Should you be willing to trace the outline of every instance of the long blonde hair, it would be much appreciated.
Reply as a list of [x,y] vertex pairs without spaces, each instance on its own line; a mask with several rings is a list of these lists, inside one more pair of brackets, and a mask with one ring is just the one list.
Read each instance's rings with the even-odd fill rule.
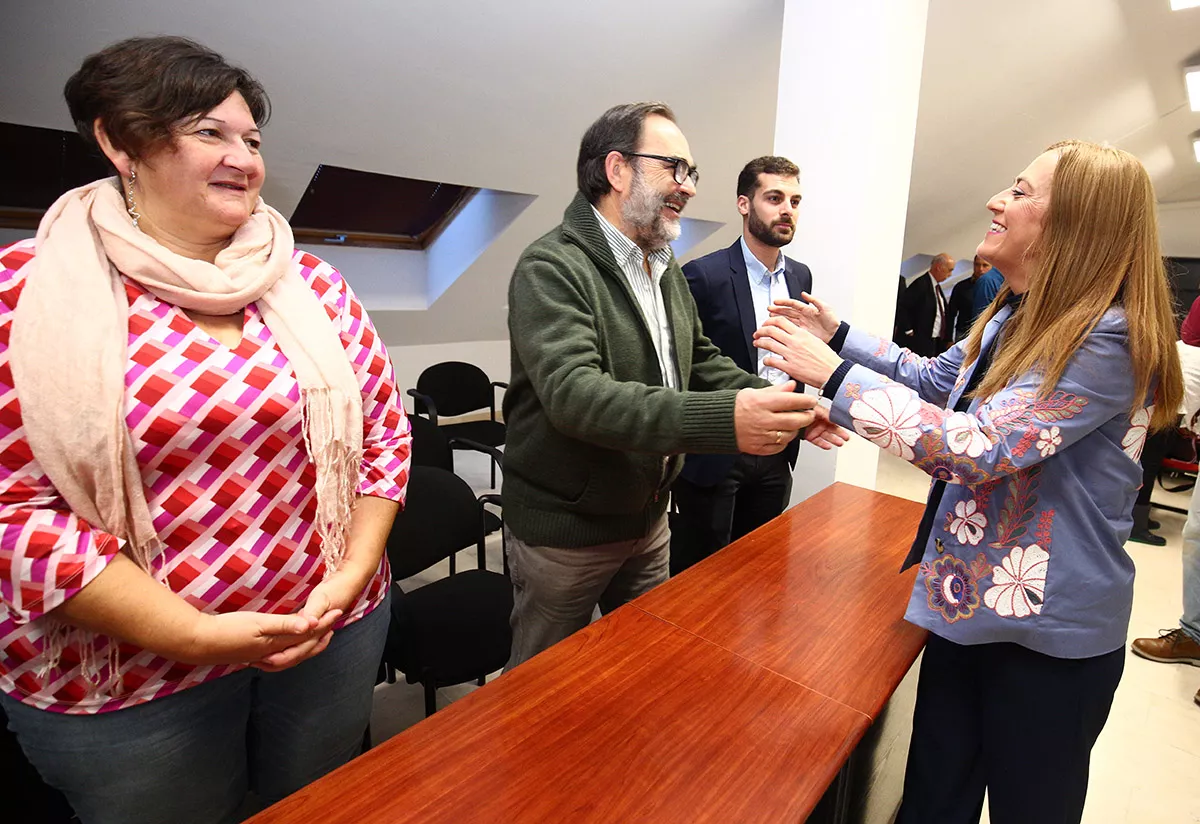
[[[1175,326],[1170,289],[1160,249],[1155,195],[1148,174],[1137,158],[1120,149],[1079,141],[1062,141],[1047,148],[1060,154],[1052,179],[1052,193],[1040,237],[1027,252],[1032,267],[1024,300],[1008,323],[993,362],[974,395],[985,398],[996,394],[1018,376],[1035,369],[1043,373],[1040,394],[1049,394],[1059,381],[1068,363],[1107,310],[1115,304],[1125,309],[1134,380],[1133,413],[1142,408],[1151,385],[1156,381],[1152,430],[1174,425],[1182,396],[1182,375],[1175,343]],[[966,344],[966,363],[979,356],[983,329],[1012,293],[1007,283],[973,325]]]

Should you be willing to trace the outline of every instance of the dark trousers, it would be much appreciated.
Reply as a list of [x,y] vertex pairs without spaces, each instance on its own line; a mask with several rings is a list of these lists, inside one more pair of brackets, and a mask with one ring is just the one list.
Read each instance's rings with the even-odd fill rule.
[[680,477],[672,487],[673,505],[670,569],[672,575],[677,574],[779,515],[786,507],[790,496],[792,475],[786,456],[782,454],[768,456],[738,455],[730,472],[723,480],[712,486],[698,486]]
[[986,788],[992,824],[1077,824],[1081,820],[1088,783],[1090,751],[1105,724],[1124,665],[1124,649],[1086,659],[1057,659],[1011,643],[960,646],[930,633],[921,666],[911,742],[904,785],[904,798],[895,824],[978,824]]
[[1152,493],[1164,459],[1168,453],[1175,430],[1164,430],[1148,436],[1145,442],[1141,456],[1141,463],[1143,470],[1143,480],[1135,504],[1139,506],[1149,506],[1151,499]]

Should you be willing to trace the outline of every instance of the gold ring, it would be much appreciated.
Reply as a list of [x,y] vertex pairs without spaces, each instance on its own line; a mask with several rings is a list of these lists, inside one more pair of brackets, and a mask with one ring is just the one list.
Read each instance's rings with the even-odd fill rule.
[[781,442],[782,438],[782,432],[778,430],[776,432],[775,444],[777,445]]

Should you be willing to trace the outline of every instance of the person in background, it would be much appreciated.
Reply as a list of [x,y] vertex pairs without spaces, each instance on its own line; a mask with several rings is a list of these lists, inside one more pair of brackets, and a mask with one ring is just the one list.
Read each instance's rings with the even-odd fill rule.
[[0,703],[25,754],[48,784],[62,790],[83,824],[236,821],[251,789],[262,803],[273,803],[360,753],[389,619],[385,540],[406,488],[410,435],[386,350],[341,274],[317,257],[295,250],[288,222],[258,196],[265,178],[261,131],[270,110],[266,93],[254,77],[195,42],[173,36],[126,39],[86,58],[65,86],[67,105],[82,137],[103,151],[118,175],[65,193],[45,214],[35,238],[0,250],[0,466]]
[[[801,196],[798,166],[783,157],[765,156],[749,161],[738,176],[736,204],[743,223],[741,236],[730,246],[684,264],[682,270],[696,304],[704,334],[741,368],[776,385],[789,381],[786,374],[762,365],[763,352],[753,346],[752,334],[767,318],[773,299],[798,298],[813,287],[809,267],[784,255],[781,249],[794,239]],[[775,455],[688,455],[671,492],[676,513],[671,523],[671,575],[680,572],[782,513],[788,504],[800,438]],[[825,408],[813,407],[820,423],[806,429],[806,439],[825,450],[842,445],[850,434],[839,428],[828,428]]]
[[1006,284],[967,338],[936,359],[921,358],[845,325],[824,302],[790,303],[758,333],[758,344],[775,355],[766,362],[821,390],[832,403],[831,418],[927,472],[934,479],[924,516],[904,567],[919,566],[906,618],[930,632],[922,660],[899,824],[979,822],[985,793],[994,824],[1073,824],[1080,821],[1087,790],[1090,752],[1107,719],[1124,664],[1124,647],[1132,605],[1134,564],[1123,548],[1141,475],[1138,461],[1147,433],[1174,424],[1182,393],[1170,292],[1159,246],[1154,191],[1148,174],[1136,157],[1114,148],[1069,140],[1049,147],[987,204],[994,219],[977,253],[1003,271]]
[[904,293],[902,308],[898,308],[897,315],[905,321],[902,333],[903,345],[918,355],[933,357],[943,352],[952,339],[947,312],[947,299],[940,285],[950,276],[954,266],[954,260],[948,253],[941,253],[932,260],[930,270],[909,283]]
[[668,497],[685,453],[777,454],[814,418],[815,397],[795,392],[792,381],[775,387],[738,367],[704,337],[693,299],[669,244],[680,234],[680,214],[695,193],[699,176],[687,142],[667,104],[651,102],[613,106],[591,125],[582,138],[577,159],[578,192],[558,226],[524,250],[509,285],[509,321],[512,371],[503,406],[508,435],[505,457],[505,538],[514,590],[512,668],[588,624],[596,605],[608,612],[666,580],[669,567]]
[[972,303],[971,310],[973,319],[977,318],[984,313],[999,292],[1004,283],[1003,274],[994,266],[989,265],[988,270],[982,274],[975,284],[972,295]]
[[1166,546],[1167,539],[1154,531],[1162,525],[1152,518],[1152,495],[1165,458],[1170,450],[1173,434],[1168,428],[1157,432],[1148,437],[1141,456],[1142,482],[1132,510],[1133,526],[1128,540],[1152,546]]
[[[1138,656],[1156,662],[1189,664],[1200,668],[1200,496],[1193,486],[1182,536],[1182,581],[1183,613],[1178,627],[1160,632],[1158,637],[1136,638],[1131,645],[1131,651]],[[1183,406],[1183,423],[1189,430],[1196,431],[1200,412],[1200,297],[1192,305],[1181,328],[1181,350],[1185,388],[1185,400]],[[1200,690],[1194,695],[1194,702],[1200,707]]]
[[948,304],[948,325],[952,332],[954,341],[962,340],[966,337],[978,313],[974,309],[974,293],[977,283],[991,268],[989,264],[976,254],[973,263],[973,268],[971,276],[962,280],[954,286]]

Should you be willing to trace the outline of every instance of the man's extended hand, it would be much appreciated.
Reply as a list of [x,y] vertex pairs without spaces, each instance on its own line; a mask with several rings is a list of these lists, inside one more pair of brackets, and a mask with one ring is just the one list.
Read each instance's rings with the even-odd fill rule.
[[789,381],[780,385],[757,389],[743,389],[737,392],[734,419],[738,450],[744,453],[756,455],[771,455],[782,451],[800,430],[812,424],[814,417],[813,409],[817,401],[815,397],[794,391],[796,383]]

